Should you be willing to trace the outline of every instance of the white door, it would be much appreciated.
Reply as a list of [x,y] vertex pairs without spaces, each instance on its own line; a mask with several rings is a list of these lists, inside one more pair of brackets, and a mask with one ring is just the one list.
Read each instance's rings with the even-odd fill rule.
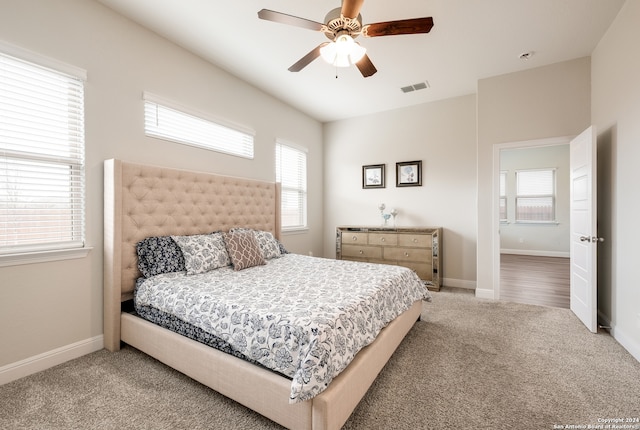
[[571,265],[570,288],[570,308],[591,332],[597,333],[597,244],[601,239],[597,238],[596,195],[596,135],[593,125],[570,142],[570,168],[571,172],[570,203],[570,222],[571,234],[570,257]]

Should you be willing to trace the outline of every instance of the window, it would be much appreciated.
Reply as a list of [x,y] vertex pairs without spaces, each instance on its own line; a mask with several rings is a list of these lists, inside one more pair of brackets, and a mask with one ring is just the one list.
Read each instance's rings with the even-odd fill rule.
[[305,151],[295,146],[277,141],[276,144],[276,180],[281,183],[282,187],[281,210],[281,223],[283,231],[290,230],[302,229],[307,227],[307,155]]
[[507,221],[507,200],[506,189],[507,171],[500,171],[500,188],[499,193],[500,191],[499,204],[499,219],[502,223]]
[[[6,257],[3,262],[10,260],[17,254],[33,253],[39,251],[59,251],[84,247],[85,222],[84,205],[85,190],[84,175],[84,88],[85,72],[66,65],[65,72],[58,71],[56,60],[46,59],[25,51],[24,57],[35,58],[39,65],[0,52],[0,254]],[[14,47],[13,52],[23,53],[20,49]],[[0,50],[7,51],[7,46],[1,45]]]
[[555,169],[540,169],[538,170],[524,170],[516,172],[517,185],[516,206],[516,222],[555,222]]
[[254,132],[247,128],[219,120],[213,121],[206,119],[204,114],[198,113],[192,114],[187,112],[187,108],[177,106],[149,93],[144,93],[145,117],[145,134],[148,136],[197,147],[225,153],[251,159],[254,157]]

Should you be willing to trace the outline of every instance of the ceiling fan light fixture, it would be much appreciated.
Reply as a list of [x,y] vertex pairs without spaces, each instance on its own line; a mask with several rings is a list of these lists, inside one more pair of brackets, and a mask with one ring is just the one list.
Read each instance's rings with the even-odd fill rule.
[[347,34],[341,34],[336,37],[334,41],[324,46],[320,49],[320,53],[324,61],[337,67],[348,67],[361,59],[366,54],[366,48],[355,42],[351,36]]
[[366,53],[366,48],[362,47],[359,43],[356,42],[355,41],[351,50],[350,59],[353,64],[357,63]]

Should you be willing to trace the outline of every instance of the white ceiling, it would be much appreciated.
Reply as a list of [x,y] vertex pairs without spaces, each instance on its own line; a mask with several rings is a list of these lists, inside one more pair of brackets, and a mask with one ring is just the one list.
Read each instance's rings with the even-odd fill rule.
[[[363,115],[473,93],[479,79],[541,66],[590,55],[620,9],[625,0],[397,0],[366,0],[362,8],[363,24],[429,16],[434,18],[434,28],[427,34],[389,36],[358,39],[378,70],[375,75],[364,79],[355,67],[337,69],[318,58],[298,73],[288,72],[288,67],[321,43],[328,40],[322,33],[259,19],[256,12],[265,8],[323,23],[328,11],[340,6],[340,0],[245,0],[239,1],[199,0],[97,0],[102,3],[238,77],[323,122]],[[425,81],[430,85],[427,89],[405,93],[400,88]],[[526,62],[518,57],[525,52],[534,52]]]

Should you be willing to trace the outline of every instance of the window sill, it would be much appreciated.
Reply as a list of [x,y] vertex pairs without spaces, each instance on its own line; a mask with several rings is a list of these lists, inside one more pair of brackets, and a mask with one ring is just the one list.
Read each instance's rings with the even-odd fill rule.
[[306,234],[309,230],[309,227],[299,227],[297,228],[282,229],[281,231],[281,235]]
[[91,247],[84,247],[80,248],[76,248],[68,249],[25,253],[0,255],[0,267],[4,267],[21,265],[39,263],[56,261],[82,258],[86,257],[93,248]]

